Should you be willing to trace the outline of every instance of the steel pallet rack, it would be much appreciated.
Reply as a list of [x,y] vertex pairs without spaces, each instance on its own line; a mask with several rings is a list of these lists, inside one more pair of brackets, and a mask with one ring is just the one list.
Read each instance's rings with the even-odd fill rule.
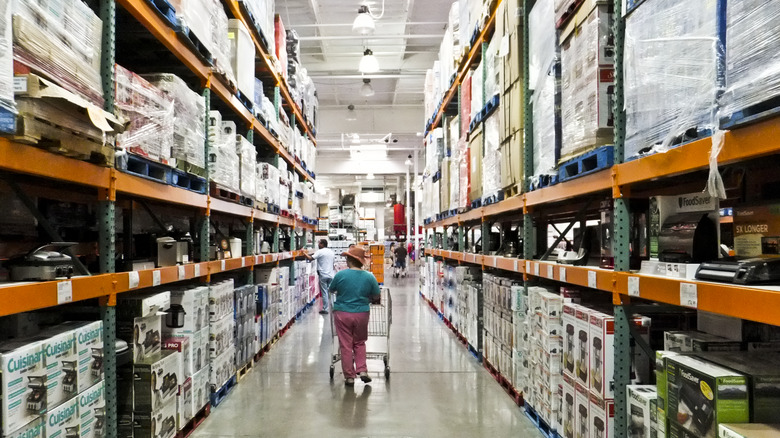
[[[100,273],[66,280],[4,285],[0,288],[0,317],[97,298],[104,327],[104,362],[106,389],[106,438],[113,438],[117,436],[116,337],[116,295],[156,286],[197,279],[207,282],[217,273],[245,270],[250,275],[256,265],[289,262],[303,255],[305,245],[311,238],[315,226],[295,217],[283,217],[172,186],[159,183],[118,171],[112,167],[103,167],[0,138],[0,171],[11,178],[22,177],[21,189],[59,195],[64,199],[77,199],[82,202],[97,202],[98,234],[100,256]],[[245,253],[253,253],[253,227],[256,222],[271,227],[274,234],[273,253],[138,271],[138,285],[131,287],[129,272],[115,272],[116,234],[115,224],[117,203],[127,199],[145,199],[197,212],[200,219],[200,260],[208,260],[209,220],[213,212],[241,219],[246,226]],[[99,16],[103,23],[101,71],[106,111],[114,113],[114,67],[115,59],[117,3],[128,12],[161,43],[201,82],[208,112],[212,93],[247,125],[247,139],[252,141],[255,134],[276,154],[276,159],[285,161],[307,181],[314,178],[255,117],[239,100],[229,85],[220,78],[186,45],[179,40],[176,34],[146,0],[99,0]],[[274,70],[267,52],[259,43],[253,26],[247,26],[252,32],[261,62],[267,66],[263,74],[274,80],[277,111],[282,104],[294,115],[293,122],[315,143],[314,130],[292,99],[286,84]],[[291,251],[280,252],[279,237],[281,227],[289,228],[291,233],[302,232],[301,245],[296,245],[296,239],[291,239]],[[224,0],[227,10],[245,23],[249,23],[236,1]],[[206,155],[209,147],[206,134]]]
[[[631,299],[635,298],[677,306],[692,308],[767,324],[780,325],[780,314],[776,310],[780,302],[780,288],[768,286],[743,286],[636,274],[629,271],[629,207],[632,188],[658,187],[658,181],[708,169],[712,141],[709,137],[693,141],[665,152],[625,162],[625,113],[623,109],[623,55],[625,20],[621,13],[623,5],[622,0],[614,0],[615,72],[616,86],[613,110],[614,119],[615,164],[610,168],[566,182],[529,192],[529,176],[533,175],[533,136],[524,136],[524,172],[523,193],[495,204],[475,209],[426,225],[427,254],[462,264],[468,264],[522,274],[526,287],[541,278],[589,288],[612,294],[615,319],[615,424],[626,424],[626,386],[629,382],[631,358],[629,345],[631,338],[628,317],[633,313]],[[613,198],[615,229],[613,237],[614,270],[566,265],[533,259],[533,212],[540,212],[567,202],[580,202],[589,195],[601,195]],[[718,166],[742,162],[780,153],[780,119],[776,117],[725,132],[723,147],[717,158]],[[489,255],[489,244],[484,241],[490,223],[497,219],[522,218],[524,245],[522,259]],[[526,131],[532,128],[529,82],[528,14],[536,0],[522,0],[524,122]],[[483,254],[477,254],[448,250],[448,240],[450,229],[463,249],[466,228],[482,224]],[[453,99],[457,99],[457,80],[447,94],[431,127],[436,127]],[[464,72],[479,59],[469,55],[458,71]],[[615,427],[615,437],[620,438],[627,436],[624,428]]]

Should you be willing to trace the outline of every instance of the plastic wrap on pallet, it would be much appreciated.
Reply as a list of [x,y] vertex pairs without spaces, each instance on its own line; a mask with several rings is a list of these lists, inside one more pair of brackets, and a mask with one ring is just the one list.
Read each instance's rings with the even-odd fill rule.
[[626,157],[665,151],[688,131],[708,131],[716,127],[714,115],[717,94],[719,90],[718,64],[722,51],[717,32],[717,0],[700,0],[681,2],[670,0],[654,0],[643,3],[626,18],[625,67]]
[[[498,52],[500,44],[502,38],[498,37],[493,37],[488,45],[487,50],[483,58],[484,60],[484,85],[485,89],[484,94],[486,99],[489,99],[501,92],[501,84],[499,75],[502,68],[503,59],[498,57]],[[483,102],[483,107],[486,102]]]
[[[80,0],[52,0],[46,3],[33,0],[18,0],[13,2],[3,2],[7,8],[9,3],[13,5],[13,55],[16,60],[31,67],[36,73],[41,73],[68,90],[81,95],[101,107],[103,106],[103,90],[100,72],[102,36],[102,22],[89,6]],[[3,53],[10,54],[10,46]]]
[[529,13],[529,49],[530,53],[529,68],[529,85],[533,92],[532,96],[533,112],[533,174],[530,178],[536,178],[541,175],[553,173],[555,166],[555,92],[556,38],[554,18],[554,12],[550,0],[535,5]]
[[217,0],[169,0],[174,8],[181,27],[190,31],[211,54],[216,71],[225,75],[229,81],[235,81],[235,75],[230,63],[230,43],[228,39],[228,19],[221,2]]
[[455,56],[454,60],[457,66],[459,58],[460,48],[464,42],[460,37],[460,1],[454,1],[450,7],[448,18],[448,28],[452,30],[453,42],[453,53]]
[[258,163],[258,182],[262,181],[264,188],[264,196],[263,198],[259,192],[257,195],[257,201],[262,202],[276,204],[279,198],[280,177],[278,169],[269,163]]
[[484,80],[485,76],[483,63],[480,63],[472,73],[471,88],[471,108],[470,119],[475,121],[475,116],[482,110],[485,104],[484,97]]
[[283,78],[287,79],[287,72],[288,58],[286,44],[286,32],[284,23],[280,15],[276,14],[274,18],[274,27],[275,55],[281,65],[281,72]]
[[435,87],[435,77],[434,73],[432,69],[427,69],[424,86],[424,106],[425,116],[426,120],[430,119],[433,115],[436,109],[438,102],[434,101]]
[[458,7],[459,39],[461,43],[461,47],[470,47],[471,34],[474,30],[470,19],[470,0],[462,0],[458,2]]
[[440,66],[441,70],[440,75],[440,89],[444,92],[449,89],[449,81],[457,66],[454,61],[453,33],[451,29],[447,28],[445,31],[442,41],[440,45],[439,55]]
[[117,136],[117,148],[144,156],[152,160],[166,163],[170,160],[174,139],[174,102],[168,95],[140,76],[116,64],[115,71],[115,81],[116,87],[115,104],[117,116],[130,121],[124,132]]
[[500,138],[499,123],[499,115],[494,113],[484,121],[484,149],[482,177],[483,199],[495,195],[502,189],[501,166]]
[[440,127],[430,132],[425,139],[426,147],[426,168],[432,176],[434,174],[439,170],[439,163],[443,156],[444,130]]
[[239,177],[240,167],[239,155],[236,151],[236,143],[235,124],[232,122],[222,122],[222,127],[221,142],[210,146],[209,166],[209,175],[210,179],[223,188],[235,193],[239,193],[240,189]]
[[254,145],[243,136],[237,136],[236,149],[240,160],[239,175],[240,180],[239,185],[240,192],[244,196],[254,199],[256,190],[256,158],[257,152]]
[[6,110],[15,113],[14,97],[13,70],[12,33],[11,2],[5,1],[0,4],[0,109]]
[[460,188],[461,184],[466,182],[460,180],[460,151],[457,150],[457,146],[454,146],[450,163],[449,179],[450,185],[449,189],[450,191],[449,196],[450,202],[447,210],[455,210],[459,208],[459,204]]
[[468,136],[471,119],[471,92],[472,76],[470,71],[465,75],[460,88],[460,112],[459,116],[461,125],[460,137],[464,138]]
[[742,110],[780,96],[780,51],[778,47],[780,36],[780,3],[775,0],[744,0],[742,1],[729,1],[727,5],[727,32],[726,91],[722,97],[721,116],[729,116]]
[[191,90],[183,80],[172,74],[156,74],[142,76],[163,92],[174,102],[174,137],[171,155],[175,159],[184,161],[201,168],[205,168],[205,101],[201,95]]
[[457,152],[458,177],[459,181],[457,199],[457,205],[455,208],[461,209],[466,208],[469,202],[469,182],[470,174],[469,167],[468,142],[465,137],[461,137],[458,143]]
[[259,29],[263,36],[269,44],[273,44],[274,27],[273,22],[275,8],[275,4],[274,0],[242,0],[247,9],[250,13],[259,27]]
[[249,32],[241,21],[236,19],[231,19],[228,23],[227,33],[229,45],[229,55],[230,65],[236,78],[236,83],[239,91],[243,94],[246,99],[255,100],[255,46]]

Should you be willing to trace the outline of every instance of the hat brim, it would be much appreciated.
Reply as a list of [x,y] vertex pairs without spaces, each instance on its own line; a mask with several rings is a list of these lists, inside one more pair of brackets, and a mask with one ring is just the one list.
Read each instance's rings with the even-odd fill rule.
[[368,260],[360,260],[362,259],[358,257],[353,254],[350,253],[346,251],[340,255],[351,258],[361,264],[361,266],[365,266],[367,261]]

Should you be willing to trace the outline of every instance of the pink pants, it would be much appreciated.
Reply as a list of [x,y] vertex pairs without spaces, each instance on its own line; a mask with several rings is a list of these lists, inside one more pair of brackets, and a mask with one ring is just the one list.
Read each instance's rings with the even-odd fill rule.
[[356,375],[363,372],[367,372],[366,357],[366,342],[368,335],[369,312],[353,313],[337,311],[332,313],[335,319],[335,327],[339,341],[340,346],[342,369],[344,375],[346,379],[354,379]]

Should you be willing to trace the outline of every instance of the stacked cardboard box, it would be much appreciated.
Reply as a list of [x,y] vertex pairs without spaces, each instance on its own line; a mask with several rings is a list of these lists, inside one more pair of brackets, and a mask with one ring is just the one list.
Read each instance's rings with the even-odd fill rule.
[[533,108],[533,130],[532,134],[533,144],[533,174],[527,177],[538,180],[542,175],[552,174],[556,164],[556,149],[560,139],[556,134],[555,95],[557,77],[556,36],[554,11],[552,1],[536,2],[529,14],[529,87],[533,92],[531,100]]

